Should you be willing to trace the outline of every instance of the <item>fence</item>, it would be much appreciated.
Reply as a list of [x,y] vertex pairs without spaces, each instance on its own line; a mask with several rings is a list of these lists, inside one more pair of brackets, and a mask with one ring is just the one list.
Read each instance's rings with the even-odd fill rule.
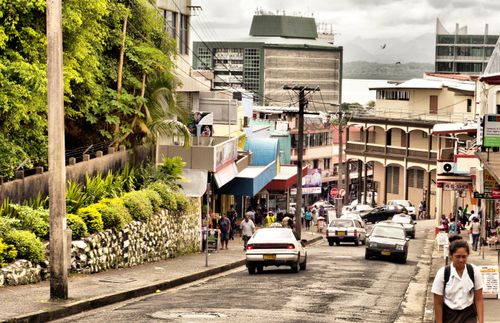
[[[92,159],[90,154],[83,154],[81,158],[82,162],[77,162],[76,156],[68,159],[66,169],[66,180],[72,179],[81,182],[84,180],[86,175],[92,176],[97,173],[106,173],[110,170],[118,170],[127,164],[136,165],[146,161],[153,160],[152,156],[154,149],[149,146],[139,146],[129,150],[126,150],[125,146],[121,146],[117,152],[114,148],[109,148],[107,152],[97,151]],[[34,175],[26,176],[24,171],[17,171],[15,180],[4,182],[2,177],[0,177],[0,204],[3,200],[8,198],[16,203],[29,199],[34,198],[39,194],[43,197],[48,195],[49,172],[44,172],[43,167],[37,167]]]

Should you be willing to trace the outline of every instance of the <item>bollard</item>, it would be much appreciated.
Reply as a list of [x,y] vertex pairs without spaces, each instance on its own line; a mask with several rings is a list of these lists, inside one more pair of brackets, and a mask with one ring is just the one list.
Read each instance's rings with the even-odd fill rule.
[[101,157],[103,156],[103,152],[101,151],[97,151],[96,154],[96,158]]
[[38,174],[42,174],[44,170],[43,167],[35,167],[35,173]]
[[89,161],[90,159],[90,155],[88,154],[83,154],[83,161]]
[[113,154],[115,152],[115,148],[113,147],[109,147],[108,150],[108,154]]
[[24,179],[24,170],[17,170],[19,171],[15,171],[15,179]]

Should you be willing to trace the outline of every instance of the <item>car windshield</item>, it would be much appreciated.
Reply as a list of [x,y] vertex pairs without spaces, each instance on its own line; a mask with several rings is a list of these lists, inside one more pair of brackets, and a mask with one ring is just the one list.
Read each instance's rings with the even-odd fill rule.
[[254,239],[261,239],[265,240],[276,239],[285,239],[294,238],[292,231],[290,229],[282,228],[262,228],[264,229],[259,229],[255,234]]
[[410,202],[405,200],[394,200],[396,201],[392,201],[391,205],[400,205],[405,207],[412,206]]
[[405,233],[403,229],[403,228],[394,227],[390,226],[379,225],[374,227],[371,235],[373,236],[400,239],[405,239]]
[[400,223],[407,224],[411,223],[411,217],[407,216],[395,215],[394,217],[393,215],[392,221],[395,222]]
[[353,225],[353,224],[352,220],[332,220],[330,224],[330,227],[352,227]]

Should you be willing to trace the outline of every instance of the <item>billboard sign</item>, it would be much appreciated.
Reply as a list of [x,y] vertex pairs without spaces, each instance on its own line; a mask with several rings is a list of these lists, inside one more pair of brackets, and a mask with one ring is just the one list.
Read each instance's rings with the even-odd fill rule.
[[191,115],[191,119],[188,124],[188,128],[192,136],[199,137],[201,136],[206,137],[212,137],[213,133],[213,113],[211,112],[196,111]]
[[483,141],[482,146],[489,148],[500,147],[500,115],[497,114],[493,115],[484,115]]

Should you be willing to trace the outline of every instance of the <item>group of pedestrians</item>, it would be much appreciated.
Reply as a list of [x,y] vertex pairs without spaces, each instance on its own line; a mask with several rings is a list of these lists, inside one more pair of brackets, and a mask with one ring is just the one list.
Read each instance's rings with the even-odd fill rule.
[[468,204],[463,209],[460,205],[454,215],[450,214],[450,218],[449,218],[442,214],[440,222],[441,229],[448,233],[449,236],[459,235],[463,230],[467,230],[469,232],[472,245],[472,250],[477,252],[479,244],[481,229],[480,219],[480,215],[475,213],[472,209],[469,215],[468,211]]

